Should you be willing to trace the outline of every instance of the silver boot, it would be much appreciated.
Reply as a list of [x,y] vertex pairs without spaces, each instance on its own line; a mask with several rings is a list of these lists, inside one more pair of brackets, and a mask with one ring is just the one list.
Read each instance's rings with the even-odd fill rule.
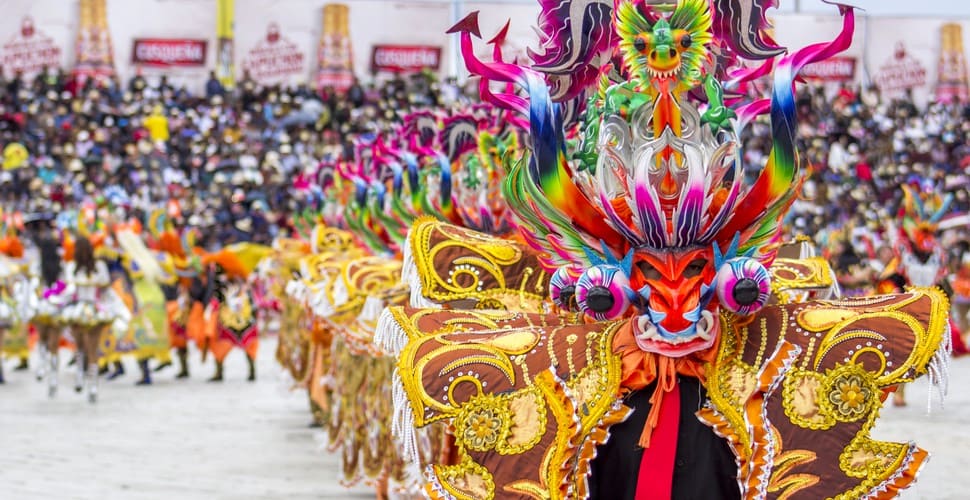
[[37,365],[36,375],[36,379],[39,383],[44,380],[49,363],[49,354],[46,346],[41,343],[38,347],[38,353],[39,361]]
[[57,392],[58,380],[58,358],[57,354],[51,354],[49,358],[49,370],[46,374],[48,385],[48,394],[50,398],[54,398]]
[[91,403],[96,403],[97,399],[99,379],[99,369],[97,363],[94,363],[89,366],[87,374],[87,383],[88,401]]
[[74,388],[77,393],[81,393],[83,391],[85,382],[85,358],[81,353],[77,354],[75,384]]

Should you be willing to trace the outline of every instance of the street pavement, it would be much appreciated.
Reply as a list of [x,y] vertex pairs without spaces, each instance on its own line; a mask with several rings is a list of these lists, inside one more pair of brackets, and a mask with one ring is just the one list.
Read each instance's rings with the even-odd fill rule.
[[137,367],[132,359],[126,361],[128,374],[111,382],[101,381],[99,402],[93,406],[73,390],[73,369],[63,366],[60,373],[60,389],[55,399],[48,399],[45,385],[35,381],[32,373],[14,372],[12,359],[5,362],[6,385],[0,386],[0,500],[65,499],[127,500],[132,499],[283,499],[287,500],[373,498],[372,490],[363,486],[349,490],[340,485],[338,456],[320,449],[317,430],[307,427],[311,420],[305,392],[291,391],[274,358],[275,339],[262,340],[255,383],[246,382],[247,368],[243,352],[234,350],[226,361],[226,380],[220,384],[206,382],[214,370],[212,359],[203,367],[197,353],[192,353],[191,379],[175,381],[175,367],[156,374],[153,387],[135,387]]
[[[32,373],[12,372],[13,361],[5,361],[7,384],[0,387],[0,499],[220,499],[328,499],[373,498],[372,490],[363,485],[348,489],[339,483],[339,457],[320,448],[321,432],[311,428],[305,393],[292,390],[273,359],[276,339],[265,339],[259,353],[257,383],[245,382],[246,366],[242,352],[232,352],[226,364],[226,381],[220,384],[206,383],[213,366],[202,366],[197,353],[192,354],[192,379],[176,382],[173,368],[158,374],[152,387],[135,387],[136,367],[129,359],[127,376],[111,382],[102,381],[99,403],[92,405],[71,389],[73,371],[62,367],[60,392],[54,400],[47,399],[46,387],[34,381]],[[943,410],[935,402],[933,412],[927,415],[927,385],[924,379],[908,388],[909,407],[885,407],[874,434],[880,439],[913,440],[932,454],[916,485],[903,493],[902,499],[970,499],[970,391],[963,382],[970,380],[970,359],[957,359],[952,362],[950,392]]]

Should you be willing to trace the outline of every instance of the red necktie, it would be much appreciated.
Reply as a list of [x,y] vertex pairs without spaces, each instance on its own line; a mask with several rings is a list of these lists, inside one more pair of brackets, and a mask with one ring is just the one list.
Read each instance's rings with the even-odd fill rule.
[[[638,477],[635,500],[663,500],[671,498],[674,469],[679,427],[680,403],[679,385],[675,384],[673,389],[663,395],[658,402],[661,406],[658,424],[652,433],[649,447],[645,448],[642,457]],[[659,383],[655,390],[662,390]]]

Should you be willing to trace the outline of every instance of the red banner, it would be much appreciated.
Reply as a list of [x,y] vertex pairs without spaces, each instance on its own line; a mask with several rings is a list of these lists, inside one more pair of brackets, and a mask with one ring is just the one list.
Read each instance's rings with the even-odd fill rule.
[[196,39],[134,39],[132,49],[131,63],[138,65],[163,66],[204,66],[206,62],[207,41]]
[[441,60],[441,47],[433,46],[378,45],[377,45],[373,47],[371,65],[373,71],[406,72],[415,72],[427,69],[436,71],[440,68]]
[[856,57],[840,56],[836,56],[826,60],[806,65],[799,73],[801,77],[812,80],[837,82],[854,81],[857,63]]

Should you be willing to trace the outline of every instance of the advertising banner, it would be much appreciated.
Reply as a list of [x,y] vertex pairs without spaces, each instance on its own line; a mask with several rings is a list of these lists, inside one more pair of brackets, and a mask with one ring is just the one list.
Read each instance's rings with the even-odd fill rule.
[[824,61],[806,65],[800,72],[799,75],[807,80],[811,80],[827,82],[842,82],[855,81],[857,62],[856,57],[842,56],[836,56]]
[[131,63],[138,65],[144,65],[165,67],[178,66],[204,66],[206,62],[207,41],[199,39],[137,39],[133,40]]
[[3,44],[0,60],[4,71],[10,74],[22,73],[24,77],[29,78],[47,68],[55,69],[61,65],[61,50],[51,37],[37,31],[32,18],[28,16],[23,18],[19,32]]
[[442,47],[434,46],[402,45],[375,45],[372,52],[371,65],[374,72],[386,71],[391,72],[416,72],[428,69],[435,71],[440,69]]
[[296,44],[288,40],[281,35],[279,26],[275,23],[268,25],[266,37],[249,50],[243,64],[243,69],[249,72],[250,76],[258,83],[268,85],[290,82],[297,77],[305,75],[306,69],[305,63],[306,57]]
[[926,85],[926,70],[921,61],[907,53],[905,46],[902,42],[898,42],[893,56],[880,67],[875,79],[877,85],[885,97],[899,97],[904,91]]

